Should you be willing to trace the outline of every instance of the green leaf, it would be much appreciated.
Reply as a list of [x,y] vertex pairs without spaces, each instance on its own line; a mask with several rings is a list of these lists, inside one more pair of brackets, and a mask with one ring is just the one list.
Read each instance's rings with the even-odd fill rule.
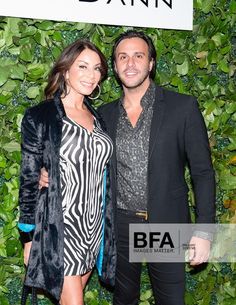
[[90,300],[96,299],[98,294],[98,291],[96,290],[89,290],[85,292],[85,299]]
[[229,45],[225,47],[220,49],[220,53],[223,55],[224,55],[230,52],[232,47],[230,46],[232,45]]
[[50,21],[44,20],[46,21],[38,22],[35,24],[38,29],[43,30],[49,30],[54,28],[54,23],[51,21]]
[[0,48],[2,48],[5,44],[5,40],[4,39],[0,39]]
[[24,73],[26,72],[26,68],[22,65],[16,64],[18,65],[13,66],[11,69],[11,79],[15,79],[22,80],[24,79]]
[[57,47],[53,47],[52,50],[53,57],[56,59],[60,56],[61,52],[61,51],[62,50]]
[[191,305],[195,305],[196,303],[196,302],[194,298],[193,294],[187,291],[185,294],[185,300],[186,304]]
[[157,40],[156,44],[157,56],[160,57],[161,55],[165,50],[165,45],[163,41],[161,40]]
[[230,7],[230,13],[235,14],[236,14],[236,1],[235,0],[231,0]]
[[205,36],[198,36],[196,39],[196,43],[198,44],[202,44],[206,42],[208,38]]
[[236,304],[236,298],[229,298],[231,299],[226,300],[228,299],[224,299],[224,301],[223,305],[232,305]]
[[8,67],[1,67],[0,80],[0,86],[2,86],[8,79],[10,72]]
[[31,87],[27,89],[26,94],[28,98],[32,99],[36,98],[39,94],[39,87]]
[[19,172],[19,168],[17,167],[20,167],[16,164],[12,164],[11,166],[6,168],[5,173],[5,175],[6,179],[10,179],[12,177],[16,176],[18,173]]
[[207,14],[208,13],[212,10],[213,5],[215,1],[216,0],[206,0],[208,1],[203,0],[201,3],[201,8],[203,12]]
[[141,294],[140,299],[141,301],[145,301],[151,298],[152,294],[152,290],[148,289],[150,290],[147,290]]
[[92,27],[92,24],[86,23],[82,31],[84,36],[86,34],[91,30]]
[[12,47],[8,49],[9,53],[12,55],[19,56],[20,52],[20,48],[18,47]]
[[184,75],[188,74],[189,66],[189,64],[187,59],[186,57],[183,63],[184,64],[178,65],[177,66],[177,71],[180,75],[184,76]]
[[211,101],[204,103],[204,108],[207,110],[203,113],[205,113],[205,115],[207,115],[211,114],[216,107],[216,105],[214,101]]
[[11,66],[16,64],[16,61],[8,57],[6,58],[0,58],[0,64],[1,68],[4,67],[10,68],[7,66]]
[[[3,305],[10,305],[10,304],[6,296],[0,294],[0,304]],[[0,284],[0,291],[3,291],[4,289]]]
[[229,65],[226,59],[224,59],[220,61],[218,65],[221,70],[222,71],[226,73],[230,72],[229,71]]
[[236,296],[236,290],[235,286],[230,283],[231,282],[226,282],[224,285],[224,291],[231,296],[234,297]]
[[226,111],[228,114],[232,114],[232,113],[236,112],[236,103],[234,102],[232,102],[226,105]]
[[150,305],[150,302],[146,300],[144,301],[142,301],[138,304],[141,305]]
[[76,27],[79,31],[85,28],[86,24],[87,23],[78,23],[77,22]]
[[2,156],[0,156],[0,168],[5,168],[7,163],[5,158]]
[[185,55],[181,53],[177,52],[176,52],[173,57],[174,62],[178,64],[182,64],[186,59]]
[[37,31],[37,32],[34,36],[35,41],[42,46],[47,46],[47,42],[46,38],[48,37],[46,33],[44,32]]
[[219,33],[215,34],[212,38],[212,39],[215,43],[217,47],[221,46],[222,42],[224,41],[226,36],[222,33]]
[[229,146],[228,144],[228,149],[231,150],[232,150],[236,149],[236,137],[234,136],[229,136],[230,144]]
[[9,92],[13,92],[18,85],[17,80],[13,80],[9,79],[3,86],[2,89],[5,91]]
[[[0,209],[0,219],[1,219],[5,222],[12,221],[13,216],[12,211],[9,212],[3,209],[3,207],[1,204]],[[1,244],[1,239],[0,241],[0,246]]]
[[18,251],[19,241],[15,239],[8,239],[6,246],[7,257],[8,256],[12,256],[16,255],[17,251]]
[[38,63],[33,63],[35,64],[29,64],[28,67],[28,73],[27,78],[31,81],[35,81],[44,78],[47,72],[47,68],[48,68],[46,65]]
[[229,119],[230,118],[230,114],[229,114],[225,112],[223,114],[222,112],[221,118],[221,122],[222,124],[226,124],[226,123]]
[[63,38],[60,32],[54,32],[52,37],[54,38],[52,39],[58,42],[61,42]]
[[2,146],[3,149],[9,152],[18,151],[20,151],[20,144],[16,142],[12,141],[12,142],[7,143]]
[[[5,257],[7,256],[6,248],[5,247],[5,243],[4,245],[3,240],[0,239],[0,256]],[[6,292],[8,291],[3,291]]]
[[236,181],[236,176],[231,175],[229,171],[227,171],[224,175],[222,172],[219,183],[220,187],[224,190],[231,190],[235,189]]
[[32,47],[29,45],[24,45],[21,47],[20,54],[19,58],[24,61],[27,62],[31,62],[33,59]]
[[26,26],[28,27],[24,27],[24,29],[21,29],[21,35],[22,33],[21,37],[24,38],[22,37],[33,36],[36,32],[36,28],[32,26]]

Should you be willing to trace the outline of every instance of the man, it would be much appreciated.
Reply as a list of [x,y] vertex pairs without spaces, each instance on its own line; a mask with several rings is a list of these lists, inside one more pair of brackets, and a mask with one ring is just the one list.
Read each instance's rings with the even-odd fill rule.
[[[115,145],[115,150],[111,161],[110,176],[111,200],[114,211],[115,235],[117,251],[117,260],[113,305],[136,305],[139,301],[140,289],[141,263],[129,263],[129,223],[190,223],[190,215],[188,205],[188,190],[184,177],[185,165],[189,166],[195,197],[197,223],[214,223],[215,209],[215,184],[206,129],[195,98],[166,90],[157,86],[153,83],[156,67],[156,51],[150,38],[140,32],[129,31],[119,36],[114,45],[112,58],[114,71],[123,88],[123,96],[118,100],[101,107],[99,111],[107,127],[107,131]],[[147,263],[156,305],[184,305],[185,277],[185,267],[183,263]],[[189,242],[195,246],[190,253],[191,265],[198,265],[208,260],[210,247],[210,235],[198,230]]]
[[[187,196],[187,187],[184,178],[185,165],[189,165],[196,201],[196,222],[201,223],[210,223],[214,222],[215,209],[214,204],[215,191],[214,172],[212,168],[207,134],[203,119],[198,109],[197,102],[193,97],[168,91],[156,86],[153,82],[156,68],[156,53],[151,39],[142,33],[134,31],[128,31],[120,36],[116,41],[113,50],[113,65],[115,73],[122,85],[124,95],[117,101],[106,105],[100,108],[100,112],[105,122],[108,133],[115,144],[116,149],[113,155],[111,170],[111,187],[115,212],[117,256],[116,276],[113,305],[130,305],[138,304],[140,284],[141,263],[129,263],[129,224],[142,222],[163,223],[186,223],[190,221]],[[184,305],[184,263],[148,263],[149,272],[156,304],[167,305]],[[206,261],[209,255],[210,241],[200,237],[205,237],[203,232],[196,232],[197,236],[193,236],[190,243],[195,245],[195,252],[190,254],[193,266]]]

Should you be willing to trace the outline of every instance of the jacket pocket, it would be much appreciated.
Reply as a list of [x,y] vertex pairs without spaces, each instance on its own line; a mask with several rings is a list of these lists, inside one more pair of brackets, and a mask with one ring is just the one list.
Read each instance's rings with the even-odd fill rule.
[[185,186],[178,188],[171,191],[171,194],[172,198],[177,198],[187,196],[189,190],[187,190],[189,189]]

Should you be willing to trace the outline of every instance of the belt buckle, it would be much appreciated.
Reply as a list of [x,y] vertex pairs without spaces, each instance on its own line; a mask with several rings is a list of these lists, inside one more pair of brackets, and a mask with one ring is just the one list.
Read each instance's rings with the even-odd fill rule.
[[134,213],[138,216],[139,216],[143,217],[146,221],[148,219],[148,215],[147,211],[141,211]]

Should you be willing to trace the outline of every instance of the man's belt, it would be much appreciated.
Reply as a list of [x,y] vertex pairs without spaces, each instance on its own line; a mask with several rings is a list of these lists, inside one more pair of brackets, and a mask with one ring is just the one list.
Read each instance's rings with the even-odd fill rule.
[[132,217],[137,217],[143,219],[147,221],[148,217],[148,214],[146,210],[140,210],[136,211],[124,209],[120,209],[119,207],[118,211],[127,215],[134,216]]

